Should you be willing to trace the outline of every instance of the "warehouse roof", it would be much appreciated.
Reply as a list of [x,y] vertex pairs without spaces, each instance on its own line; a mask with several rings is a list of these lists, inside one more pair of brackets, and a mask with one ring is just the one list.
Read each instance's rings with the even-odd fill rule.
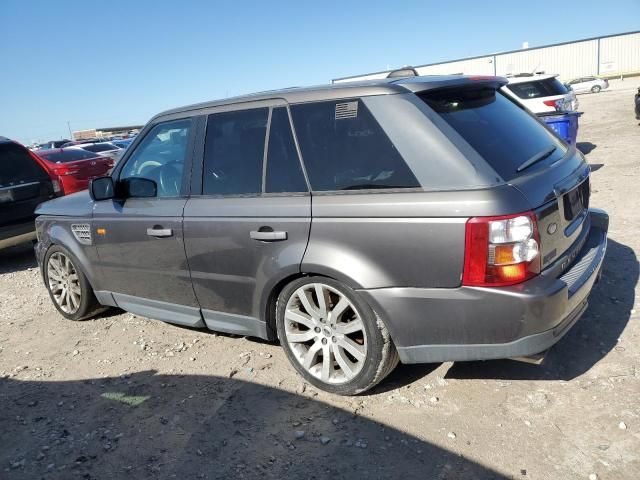
[[[633,31],[608,35],[586,38],[570,41],[544,45],[535,47],[531,47],[524,49],[520,49],[498,52],[481,55],[460,58],[438,62],[412,66],[415,68],[419,68],[446,64],[456,62],[471,60],[493,56],[515,53],[565,45],[602,39],[640,33],[640,29],[636,31]],[[384,70],[380,71],[372,72],[332,79],[332,82],[343,80],[347,80],[351,78],[357,78],[368,75],[374,75],[387,73],[390,70]]]

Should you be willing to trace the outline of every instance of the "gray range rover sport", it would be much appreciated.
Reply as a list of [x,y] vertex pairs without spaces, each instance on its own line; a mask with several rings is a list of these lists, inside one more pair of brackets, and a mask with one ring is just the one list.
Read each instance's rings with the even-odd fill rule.
[[557,138],[528,111],[501,93],[502,77],[418,77],[275,91],[181,108],[159,114],[148,123],[109,177],[95,179],[88,191],[47,202],[37,209],[37,254],[45,283],[57,310],[69,320],[82,320],[109,306],[172,323],[280,341],[291,363],[307,381],[329,392],[348,395],[363,392],[384,378],[399,363],[458,361],[529,356],[544,351],[558,341],[585,311],[589,294],[600,273],[607,242],[608,216],[589,207],[589,168],[580,153]]

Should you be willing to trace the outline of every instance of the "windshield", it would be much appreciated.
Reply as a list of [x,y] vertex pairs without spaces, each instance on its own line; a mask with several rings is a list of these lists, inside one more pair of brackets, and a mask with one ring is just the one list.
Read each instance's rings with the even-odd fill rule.
[[97,157],[90,152],[80,149],[66,149],[64,150],[53,150],[51,151],[39,152],[39,155],[46,160],[50,162],[57,163],[63,163],[94,158]]
[[518,168],[531,159],[556,147],[554,151],[544,157],[544,165],[563,157],[567,150],[563,143],[559,140],[536,119],[501,93],[489,88],[470,88],[466,89],[446,90],[425,93],[420,96],[432,109],[470,145],[479,153],[506,182],[519,175]]

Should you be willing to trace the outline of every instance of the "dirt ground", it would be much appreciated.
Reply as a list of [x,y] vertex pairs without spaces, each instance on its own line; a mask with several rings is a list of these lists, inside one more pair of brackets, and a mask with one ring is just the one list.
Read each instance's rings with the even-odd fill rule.
[[637,308],[640,237],[640,127],[632,114],[633,93],[640,79],[615,83],[613,90],[579,96],[582,112],[579,143],[594,171],[592,205],[607,210],[611,216],[610,241],[602,280],[594,289],[586,315],[551,351],[542,367],[509,360],[402,366],[370,394],[351,398],[331,396],[306,385],[294,371],[277,345],[175,326],[117,311],[80,323],[65,321],[54,309],[42,283],[29,245],[0,252],[0,479],[221,478],[309,478],[538,479],[638,479],[640,475],[640,329]]

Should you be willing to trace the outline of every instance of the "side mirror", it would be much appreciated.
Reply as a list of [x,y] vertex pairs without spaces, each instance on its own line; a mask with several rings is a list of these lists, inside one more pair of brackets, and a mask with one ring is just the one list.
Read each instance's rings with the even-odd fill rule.
[[157,196],[157,185],[155,181],[145,178],[132,177],[122,181],[122,190],[126,198],[152,198]]
[[101,177],[91,180],[89,187],[90,197],[95,201],[99,201],[103,200],[112,199],[115,197],[115,191],[113,179],[109,176]]

